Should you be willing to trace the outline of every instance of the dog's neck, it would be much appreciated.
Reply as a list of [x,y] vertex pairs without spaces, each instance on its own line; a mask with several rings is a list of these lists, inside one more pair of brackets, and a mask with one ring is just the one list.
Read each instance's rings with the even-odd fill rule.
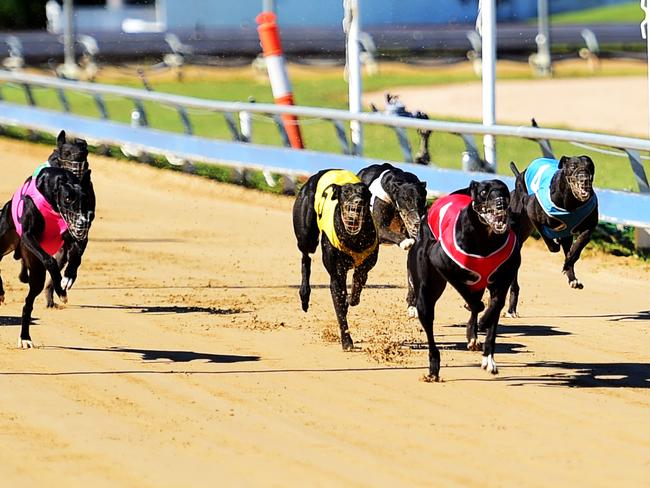
[[565,210],[573,210],[587,203],[577,199],[574,195],[567,181],[565,171],[562,169],[553,176],[550,186],[550,198],[554,205]]
[[339,239],[349,250],[356,252],[361,252],[367,249],[375,243],[377,239],[377,232],[369,210],[365,214],[361,229],[356,235],[350,235],[346,232],[339,209],[334,214],[334,228]]
[[458,222],[455,231],[456,240],[464,251],[471,254],[484,255],[490,254],[501,247],[508,237],[508,231],[502,234],[498,234],[491,229],[490,226],[482,222],[476,211],[470,205],[459,212]]

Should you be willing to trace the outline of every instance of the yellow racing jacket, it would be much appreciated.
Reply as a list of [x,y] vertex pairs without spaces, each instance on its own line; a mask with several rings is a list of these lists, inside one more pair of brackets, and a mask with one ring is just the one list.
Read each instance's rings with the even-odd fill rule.
[[319,230],[326,235],[332,245],[337,249],[350,256],[354,262],[354,268],[359,266],[376,250],[378,243],[377,237],[371,246],[360,252],[356,252],[350,249],[343,244],[337,235],[334,224],[334,217],[336,209],[338,205],[338,200],[334,199],[334,192],[333,185],[341,186],[346,184],[362,182],[354,173],[346,170],[332,170],[323,174],[319,180],[316,189],[314,204],[317,217],[317,222]]

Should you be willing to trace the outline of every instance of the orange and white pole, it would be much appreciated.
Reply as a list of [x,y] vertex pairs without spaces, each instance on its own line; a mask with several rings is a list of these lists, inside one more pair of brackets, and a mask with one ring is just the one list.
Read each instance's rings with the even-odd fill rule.
[[[289,105],[294,104],[292,91],[285,64],[276,17],[273,12],[263,12],[256,17],[259,35],[275,101],[276,104]],[[286,114],[281,116],[291,147],[300,149],[304,148],[297,116]]]

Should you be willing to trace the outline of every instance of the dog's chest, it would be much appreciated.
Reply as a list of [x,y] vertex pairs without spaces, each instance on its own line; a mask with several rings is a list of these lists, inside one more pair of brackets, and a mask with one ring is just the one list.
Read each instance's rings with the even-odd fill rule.
[[567,210],[556,205],[551,198],[553,179],[559,170],[559,161],[547,158],[539,158],[531,163],[525,174],[525,183],[529,195],[534,196],[541,209],[548,218],[546,225],[542,225],[540,230],[547,238],[558,239],[570,236],[574,231],[593,211],[597,205],[597,198],[595,194],[584,204],[572,210]]
[[473,290],[478,291],[486,288],[491,281],[490,279],[494,272],[510,258],[516,246],[516,236],[510,229],[505,237],[503,245],[494,251],[483,254],[467,252],[456,239],[456,231],[460,214],[462,210],[471,204],[471,199],[468,195],[454,194],[438,199],[431,208],[428,215],[428,221],[431,231],[446,255],[459,266],[472,274],[473,278],[464,282]]

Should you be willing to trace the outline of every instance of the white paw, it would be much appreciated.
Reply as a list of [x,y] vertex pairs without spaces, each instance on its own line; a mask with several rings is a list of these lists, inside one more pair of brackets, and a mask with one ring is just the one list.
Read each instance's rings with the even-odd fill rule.
[[576,279],[569,282],[570,287],[576,289],[583,289],[584,286],[583,285],[579,280]]
[[70,278],[64,276],[61,281],[61,287],[62,289],[67,291],[71,289],[74,283],[74,279]]
[[507,318],[519,318],[520,316],[517,311],[513,312],[504,312],[503,316]]
[[498,374],[498,369],[495,361],[494,360],[493,355],[488,355],[490,356],[483,356],[481,365],[482,369],[486,369],[486,371],[492,374]]
[[467,345],[467,349],[471,351],[481,351],[482,349],[482,344],[475,338],[471,338]]
[[417,318],[418,316],[417,308],[414,306],[409,306],[407,309],[407,316],[410,318]]
[[18,344],[19,348],[24,349],[29,349],[34,348],[34,345],[32,341],[30,340],[25,340],[19,339],[19,343]]
[[399,243],[399,247],[403,250],[408,250],[414,245],[415,241],[413,238],[408,238],[406,239],[405,239]]

